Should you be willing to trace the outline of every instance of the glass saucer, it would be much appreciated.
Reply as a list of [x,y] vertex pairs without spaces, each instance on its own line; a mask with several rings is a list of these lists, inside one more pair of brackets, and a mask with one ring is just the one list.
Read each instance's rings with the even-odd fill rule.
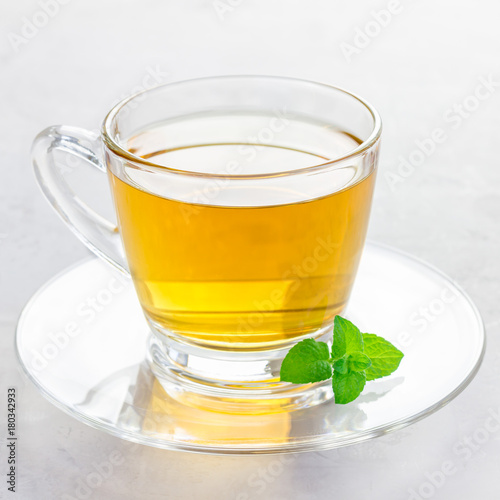
[[345,315],[364,331],[380,334],[402,349],[405,355],[400,367],[392,376],[367,383],[364,392],[355,402],[342,406],[329,401],[312,407],[286,412],[253,415],[216,412],[186,406],[169,397],[151,373],[146,358],[149,332],[130,281],[96,258],[82,262],[58,275],[40,289],[27,304],[20,318],[16,336],[18,355],[25,372],[42,394],[56,406],[84,423],[127,440],[161,448],[223,454],[270,453],[308,451],[335,448],[360,442],[409,425],[436,411],[460,393],[474,377],[481,363],[485,346],[484,328],[477,309],[465,293],[440,272],[415,258],[384,246],[369,242],[365,249],[350,303]]

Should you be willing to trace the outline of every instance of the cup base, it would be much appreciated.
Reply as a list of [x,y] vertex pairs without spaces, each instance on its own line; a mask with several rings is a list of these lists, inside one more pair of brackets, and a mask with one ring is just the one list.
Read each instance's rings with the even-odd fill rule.
[[[263,414],[300,409],[317,405],[332,398],[333,394],[330,380],[302,386],[279,381],[279,373],[282,361],[290,347],[278,349],[252,352],[219,351],[194,346],[180,342],[153,328],[149,340],[148,359],[153,373],[168,395],[184,404],[201,409],[225,413],[252,414]],[[322,340],[331,339],[331,326],[316,332],[315,339]]]

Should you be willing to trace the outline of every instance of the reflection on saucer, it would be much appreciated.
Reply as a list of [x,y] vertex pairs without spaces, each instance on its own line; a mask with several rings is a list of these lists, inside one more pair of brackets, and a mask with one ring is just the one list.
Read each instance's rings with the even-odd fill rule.
[[253,444],[257,439],[261,443],[263,439],[271,445],[287,442],[291,426],[291,415],[287,412],[268,414],[264,420],[261,415],[248,415],[213,412],[182,404],[167,394],[159,382],[155,380],[153,384],[150,402],[147,412],[143,421],[142,430],[144,434],[161,436],[164,440],[165,435],[175,436],[177,440],[183,440],[194,443],[227,444],[233,442]]

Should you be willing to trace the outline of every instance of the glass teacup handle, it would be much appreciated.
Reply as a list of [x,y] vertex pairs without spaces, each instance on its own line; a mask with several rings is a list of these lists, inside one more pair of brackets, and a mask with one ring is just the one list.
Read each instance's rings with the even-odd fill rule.
[[99,135],[83,129],[67,126],[53,126],[44,130],[35,138],[32,148],[32,158],[38,183],[48,200],[57,212],[75,234],[89,249],[125,274],[129,275],[128,268],[118,228],[112,223],[97,213],[79,198],[67,182],[63,173],[54,160],[54,152],[58,150],[68,153],[83,160],[76,168],[83,168],[91,166],[105,173],[106,167],[98,152],[102,151],[102,145]]

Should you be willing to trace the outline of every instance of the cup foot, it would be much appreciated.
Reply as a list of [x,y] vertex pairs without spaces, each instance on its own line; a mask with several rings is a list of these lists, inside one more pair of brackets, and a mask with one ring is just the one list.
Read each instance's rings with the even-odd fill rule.
[[[206,349],[179,342],[154,329],[149,339],[148,358],[154,375],[167,393],[172,397],[184,404],[202,409],[225,413],[250,414],[263,414],[294,410],[313,406],[333,398],[333,393],[330,381],[304,385],[296,385],[279,381],[279,372],[282,361],[289,348],[252,352],[224,352]],[[332,334],[329,327],[317,333],[316,338],[324,340]]]

